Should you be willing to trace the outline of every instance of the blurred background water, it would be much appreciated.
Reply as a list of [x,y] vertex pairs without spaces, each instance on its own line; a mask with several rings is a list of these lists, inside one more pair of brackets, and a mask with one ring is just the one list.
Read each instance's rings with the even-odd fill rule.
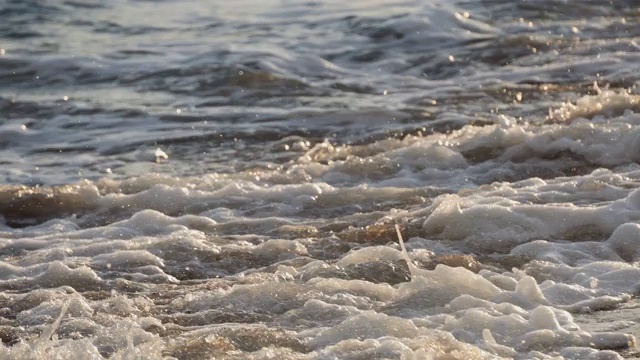
[[[6,183],[60,184],[106,176],[121,178],[152,171],[181,176],[233,171],[284,164],[300,155],[304,148],[284,148],[288,141],[300,140],[314,144],[325,139],[338,144],[361,144],[392,136],[449,131],[470,123],[491,123],[499,113],[531,121],[544,118],[551,107],[585,93],[594,81],[625,88],[637,82],[637,8],[634,1],[593,1],[577,4],[559,1],[463,1],[454,3],[429,1],[244,1],[222,2],[180,1],[3,1],[1,8],[0,107],[3,117],[0,139],[3,166],[0,174]],[[163,164],[148,164],[158,146],[170,155],[171,161]]]

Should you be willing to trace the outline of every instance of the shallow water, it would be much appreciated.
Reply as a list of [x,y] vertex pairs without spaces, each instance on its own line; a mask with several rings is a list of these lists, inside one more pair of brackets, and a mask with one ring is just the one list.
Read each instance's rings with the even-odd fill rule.
[[[640,178],[639,11],[635,1],[534,1],[478,0],[448,2],[375,0],[306,2],[295,0],[217,2],[181,1],[4,1],[0,2],[0,196],[0,357],[10,359],[254,358],[311,359],[615,359],[636,354],[634,317],[640,283]],[[394,225],[399,224],[412,263],[407,264],[399,246]]]

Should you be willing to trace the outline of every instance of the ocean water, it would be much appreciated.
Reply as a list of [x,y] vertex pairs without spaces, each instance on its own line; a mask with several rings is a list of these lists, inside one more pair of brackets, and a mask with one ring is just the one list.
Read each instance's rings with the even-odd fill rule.
[[302,0],[227,1],[163,0],[0,0],[0,359],[615,359],[637,357],[636,337],[640,335],[640,115],[640,4],[635,0],[306,1]]

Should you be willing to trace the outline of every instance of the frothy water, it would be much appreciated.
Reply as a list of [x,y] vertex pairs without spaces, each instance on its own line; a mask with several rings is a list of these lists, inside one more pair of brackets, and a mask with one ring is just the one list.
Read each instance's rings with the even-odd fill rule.
[[386,1],[373,0],[306,2],[295,0],[247,1],[207,4],[197,1],[7,1],[0,4],[0,180],[0,359],[460,359],[616,359],[637,356],[640,279],[640,179],[639,11],[635,1]]

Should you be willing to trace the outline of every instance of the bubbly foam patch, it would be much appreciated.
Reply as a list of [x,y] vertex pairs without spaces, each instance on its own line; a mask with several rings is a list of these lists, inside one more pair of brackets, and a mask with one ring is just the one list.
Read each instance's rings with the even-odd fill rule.
[[[477,358],[559,356],[566,358],[619,358],[615,350],[633,347],[635,337],[612,331],[584,332],[572,315],[618,308],[631,300],[640,284],[640,274],[633,263],[639,204],[633,186],[640,175],[633,167],[625,173],[599,169],[585,176],[494,184],[440,196],[411,210],[393,212],[363,232],[342,233],[349,242],[336,237],[317,220],[309,220],[303,225],[282,225],[280,218],[237,216],[244,210],[222,211],[192,214],[168,215],[156,210],[140,210],[126,219],[103,226],[82,229],[62,221],[24,228],[3,240],[5,252],[15,254],[0,265],[0,285],[8,290],[20,289],[27,294],[4,293],[1,301],[13,327],[1,336],[17,344],[2,349],[7,358],[19,358],[28,351],[42,351],[63,357],[74,352],[91,357],[138,353],[161,354],[216,354],[222,357],[247,348],[259,354],[263,346],[271,343],[273,353],[301,358],[367,356],[397,357],[406,356],[469,356]],[[474,266],[461,266],[444,255],[448,252],[499,251],[506,255],[528,259],[520,269],[496,268],[478,256]],[[286,239],[252,235],[232,235],[242,226],[277,228],[280,234],[303,234]],[[392,244],[390,220],[409,219],[404,227],[413,235],[406,247],[398,227],[394,228],[401,247]],[[262,323],[265,328],[245,327],[240,330],[224,330],[232,323]],[[366,224],[372,218],[352,216],[352,224]],[[369,238],[383,245],[368,246]]]
[[[5,293],[1,299],[14,327],[3,335],[9,341],[27,340],[2,349],[7,358],[19,358],[28,351],[43,351],[63,357],[74,352],[91,357],[139,353],[152,354],[216,354],[221,357],[251,348],[258,355],[265,344],[272,344],[274,353],[301,358],[367,356],[397,357],[406,356],[468,356],[476,358],[558,356],[566,358],[619,358],[614,351],[635,345],[635,337],[612,331],[584,332],[572,315],[615,309],[628,302],[637,291],[640,275],[635,266],[635,242],[640,211],[634,186],[640,174],[633,166],[625,172],[597,170],[585,176],[493,184],[438,196],[407,211],[392,212],[362,232],[314,220],[294,220],[246,213],[244,209],[169,215],[156,210],[142,210],[119,222],[81,229],[71,219],[23,228],[2,239],[5,253],[14,254],[0,265],[0,285],[8,290],[21,289],[28,295]],[[455,266],[442,255],[450,251],[478,253],[496,251],[529,259],[520,269],[497,268],[478,257],[476,266]],[[393,244],[388,220],[409,219],[406,229],[413,235],[407,247],[396,227],[400,250]],[[287,239],[253,235],[233,235],[243,227],[278,229],[274,234],[300,234]],[[265,329],[248,327],[228,332],[228,323],[264,323]],[[377,217],[355,216],[340,219],[353,225],[366,224]],[[408,270],[411,278],[392,285],[383,279],[403,279]],[[266,198],[270,203],[284,194],[279,191]],[[339,229],[346,240],[334,236]],[[265,334],[284,330],[275,337]],[[381,245],[369,246],[365,242],[374,241]],[[434,263],[427,270],[421,263]]]

